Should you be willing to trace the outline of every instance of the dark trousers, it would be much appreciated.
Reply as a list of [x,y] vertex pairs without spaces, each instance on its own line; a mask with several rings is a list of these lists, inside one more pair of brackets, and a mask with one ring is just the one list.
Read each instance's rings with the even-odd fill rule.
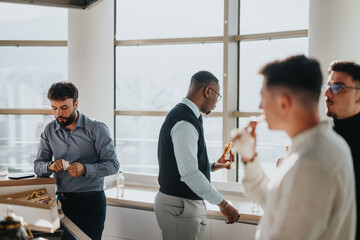
[[106,215],[106,198],[103,190],[87,196],[81,196],[79,197],[75,196],[71,196],[71,198],[67,198],[63,196],[59,195],[58,198],[62,205],[62,209],[65,215],[72,221],[85,233],[93,240],[101,239],[102,233],[104,228],[104,224]]

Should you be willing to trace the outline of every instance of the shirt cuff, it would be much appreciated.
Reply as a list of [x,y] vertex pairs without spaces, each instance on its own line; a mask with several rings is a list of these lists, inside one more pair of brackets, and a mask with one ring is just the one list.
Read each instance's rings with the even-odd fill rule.
[[95,175],[94,165],[90,164],[84,164],[85,170],[86,171],[85,176],[86,177],[91,178],[89,177],[94,177]]
[[43,172],[46,173],[51,173],[54,172],[49,169],[49,165],[53,163],[54,162],[49,162],[43,165]]
[[206,200],[211,204],[216,205],[220,204],[224,199],[222,195],[218,192],[216,190],[216,194],[212,197],[208,199],[204,199]]

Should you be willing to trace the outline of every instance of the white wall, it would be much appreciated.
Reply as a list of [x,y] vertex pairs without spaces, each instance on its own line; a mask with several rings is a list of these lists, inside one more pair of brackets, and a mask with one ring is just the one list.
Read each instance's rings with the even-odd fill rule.
[[[310,9],[309,18],[309,57],[313,57],[319,61],[321,65],[324,81],[328,79],[327,69],[330,63],[335,60],[340,59],[354,61],[360,63],[360,0],[310,0],[309,3]],[[320,111],[325,117],[325,107],[323,96],[320,100]]]
[[[161,231],[157,224],[156,218],[154,212],[113,206],[108,206],[104,232],[103,233],[103,240],[120,240],[124,239],[141,240],[161,240]],[[235,239],[244,240],[254,240],[257,225],[239,223],[231,224],[226,224],[225,221],[211,219],[207,219],[207,225],[204,233],[200,240],[231,240]]]
[[113,137],[114,123],[114,1],[110,0],[104,0],[85,10],[78,10],[70,9],[68,13],[68,46],[69,68],[69,81],[73,82],[79,89],[79,111],[93,118],[104,122],[109,128]]
[[314,57],[319,60],[322,66],[323,73],[325,74],[330,62],[336,59],[345,59],[360,62],[360,0],[310,0],[309,39],[309,56]]

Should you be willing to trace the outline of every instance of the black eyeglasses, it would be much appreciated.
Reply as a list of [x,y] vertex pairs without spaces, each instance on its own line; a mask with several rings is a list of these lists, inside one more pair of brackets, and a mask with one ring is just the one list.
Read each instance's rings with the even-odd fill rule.
[[340,93],[342,89],[353,89],[360,90],[360,87],[353,87],[341,84],[336,84],[337,83],[333,84],[323,84],[323,90],[324,92],[328,90],[326,89],[330,89],[331,92],[335,94],[339,94]]
[[[214,88],[208,87],[213,91],[214,91],[217,96],[217,102],[219,102],[220,101],[222,97],[218,92],[213,89]],[[206,89],[206,87],[203,88]]]

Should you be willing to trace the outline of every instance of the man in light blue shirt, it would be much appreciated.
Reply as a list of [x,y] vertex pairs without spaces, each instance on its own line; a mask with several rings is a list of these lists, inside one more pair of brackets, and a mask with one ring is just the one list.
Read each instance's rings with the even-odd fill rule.
[[111,136],[108,128],[104,123],[91,119],[77,111],[78,105],[78,90],[72,83],[66,82],[60,82],[52,85],[48,92],[48,97],[50,101],[55,120],[48,124],[41,135],[40,143],[38,153],[34,165],[34,171],[39,176],[49,176],[54,172],[57,182],[57,195],[62,205],[62,209],[66,215],[92,239],[100,239],[103,231],[106,212],[106,198],[104,192],[104,177],[110,175],[117,173],[119,165]]
[[216,189],[211,185],[210,178],[210,169],[212,171],[223,168],[229,168],[223,155],[218,161],[211,165],[209,164],[203,130],[201,112],[208,114],[215,108],[216,104],[221,97],[219,93],[220,89],[217,78],[209,72],[205,71],[201,71],[193,75],[187,95],[183,100],[170,111],[166,118],[160,131],[158,147],[159,173],[158,179],[160,188],[155,200],[155,212],[158,223],[162,231],[163,240],[187,239],[199,239],[206,226],[206,207],[203,200],[204,199],[211,203],[219,206],[221,212],[227,219],[227,223],[235,223],[239,218],[238,211],[230,205]]

